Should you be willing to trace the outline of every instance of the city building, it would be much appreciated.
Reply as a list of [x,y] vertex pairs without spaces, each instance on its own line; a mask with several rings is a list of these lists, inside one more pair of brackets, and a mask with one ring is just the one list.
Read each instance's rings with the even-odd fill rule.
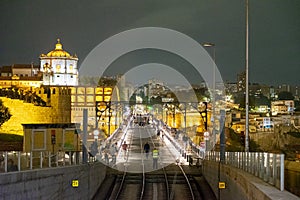
[[43,76],[43,85],[56,86],[77,86],[78,84],[78,72],[77,65],[78,59],[76,55],[72,56],[67,52],[63,50],[62,45],[59,38],[58,40],[57,38],[57,44],[55,45],[55,49],[46,54],[41,54],[40,57],[40,71],[42,72]]
[[237,77],[237,88],[238,92],[245,92],[246,84],[246,73],[245,71],[243,72],[238,74]]
[[272,101],[271,104],[271,112],[273,116],[280,114],[293,114],[294,112],[295,107],[294,102],[294,100],[279,100],[277,101]]
[[24,89],[36,88],[40,87],[42,83],[42,74],[40,73],[39,66],[32,63],[33,64],[15,64],[8,66],[4,66],[0,67],[0,88],[26,88]]

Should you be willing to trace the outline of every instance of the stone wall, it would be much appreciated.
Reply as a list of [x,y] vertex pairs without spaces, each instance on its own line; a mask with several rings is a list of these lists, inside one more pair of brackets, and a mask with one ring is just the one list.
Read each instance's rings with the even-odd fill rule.
[[[31,103],[25,103],[21,100],[16,99],[12,99],[4,97],[0,97],[3,102],[4,106],[8,107],[10,114],[12,115],[10,119],[3,124],[0,128],[0,133],[10,133],[14,134],[23,135],[23,129],[22,124],[35,123],[71,123],[71,109],[70,94],[67,89],[61,88],[52,88],[56,89],[55,94],[51,94],[51,106],[47,107],[37,106]],[[45,94],[42,90],[40,96],[44,99]]]
[[0,97],[0,98],[3,102],[4,106],[8,107],[9,111],[12,115],[10,119],[3,124],[0,128],[0,132],[3,133],[11,133],[21,135],[23,135],[23,130],[22,123],[53,123],[53,119],[51,114],[52,112],[52,108],[50,107],[33,106],[35,105],[30,103],[25,103],[21,100],[12,99],[4,97]]
[[[62,199],[66,200],[69,199],[73,200],[78,199],[91,199],[97,191],[106,176],[106,167],[100,163],[91,164],[84,165],[63,167],[57,168],[52,168],[28,171],[6,173],[0,174],[0,199],[4,200],[17,199]],[[72,180],[78,180],[78,187],[72,187]]]

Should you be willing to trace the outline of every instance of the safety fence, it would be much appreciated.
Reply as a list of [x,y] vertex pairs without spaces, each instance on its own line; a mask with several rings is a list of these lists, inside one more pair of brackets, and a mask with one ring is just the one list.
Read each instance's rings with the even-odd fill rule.
[[[284,190],[284,154],[278,154],[262,152],[225,152],[225,158],[223,164],[229,165],[243,170],[253,175],[274,186],[282,191]],[[191,148],[192,152],[196,154],[198,158],[210,160],[211,161],[220,162],[220,152],[212,151],[207,151],[206,153],[205,148],[195,144],[189,139],[189,148]],[[186,153],[185,148],[181,145],[182,141],[173,139],[170,135],[166,134],[168,138],[178,151]],[[165,133],[169,133],[170,131],[167,127]]]
[[[243,170],[253,175],[274,186],[282,191],[284,190],[284,154],[279,154],[260,152],[225,152],[225,159],[223,163]],[[220,162],[220,152],[210,151],[206,153],[206,159],[211,161]]]
[[76,151],[70,151],[66,152],[62,151],[56,152],[55,153],[44,151],[27,152],[15,151],[7,151],[3,152],[0,152],[0,172],[8,172],[28,170],[45,168],[72,165],[76,165],[81,164],[82,156],[82,152]]

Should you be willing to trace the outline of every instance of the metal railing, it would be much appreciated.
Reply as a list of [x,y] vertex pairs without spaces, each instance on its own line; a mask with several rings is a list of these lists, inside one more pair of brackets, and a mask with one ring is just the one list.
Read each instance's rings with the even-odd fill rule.
[[4,152],[0,152],[0,173],[5,172],[22,171],[27,170],[47,168],[71,165],[76,165],[81,164],[82,152],[69,152],[71,151],[66,152],[60,151],[55,153],[44,151],[32,152],[10,151],[6,151]]
[[[278,154],[262,152],[225,152],[225,159],[224,164],[241,169],[249,173],[274,186],[282,191],[284,190],[284,154]],[[198,145],[189,140],[189,145],[191,149],[198,157],[198,158],[210,160],[211,161],[220,162],[220,152],[213,151],[209,151],[205,152],[205,148],[202,148]],[[180,145],[179,141],[176,140],[169,135],[170,130],[166,126],[165,135],[175,148],[180,152],[185,152],[184,148]]]
[[[225,159],[224,164],[241,169],[253,175],[274,186],[282,191],[284,190],[284,154],[279,154],[260,152],[225,152]],[[206,159],[211,161],[220,162],[220,152],[211,151],[206,153]]]

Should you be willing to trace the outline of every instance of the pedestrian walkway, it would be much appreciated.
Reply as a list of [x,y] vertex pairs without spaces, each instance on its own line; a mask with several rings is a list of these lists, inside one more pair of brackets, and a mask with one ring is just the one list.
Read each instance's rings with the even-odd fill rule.
[[168,132],[163,140],[162,137],[157,135],[156,130],[153,126],[149,125],[141,127],[133,125],[129,127],[127,131],[123,136],[123,142],[126,142],[128,145],[128,150],[124,158],[124,152],[121,147],[119,151],[117,156],[116,165],[117,169],[122,171],[126,166],[126,170],[130,172],[141,172],[142,168],[142,163],[146,172],[153,171],[153,161],[152,154],[150,153],[148,159],[146,158],[146,154],[143,150],[145,142],[149,142],[151,147],[150,152],[152,152],[154,147],[158,149],[159,153],[158,168],[160,168],[179,162],[184,165],[188,164],[187,160],[179,149],[174,146],[172,141],[169,140]]
[[[204,151],[202,157],[197,154],[193,149],[196,146],[191,146],[191,142],[188,140],[191,140],[187,137],[185,142],[183,136],[179,136],[175,137],[171,134],[171,129],[169,128],[164,124],[163,125],[161,128],[162,131],[165,136],[164,135],[164,139],[167,143],[171,143],[168,145],[171,146],[176,149],[172,150],[175,151],[179,152],[180,157],[179,155],[178,157],[181,158],[180,162],[184,163],[182,164],[187,164],[194,165],[199,164],[200,166],[200,163],[204,156]],[[197,151],[199,152],[198,148]],[[184,158],[185,160],[185,161],[183,160]]]

